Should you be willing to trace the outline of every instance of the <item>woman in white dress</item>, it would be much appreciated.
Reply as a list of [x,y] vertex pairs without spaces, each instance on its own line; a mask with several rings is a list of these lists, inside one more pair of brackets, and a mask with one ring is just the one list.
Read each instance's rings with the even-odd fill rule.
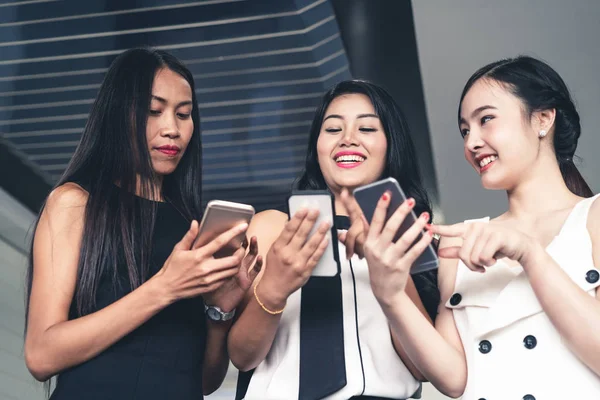
[[[243,371],[254,370],[253,375],[241,374],[236,397],[248,400],[347,399],[398,399],[419,398],[421,375],[408,360],[395,335],[391,334],[388,321],[371,289],[368,268],[364,259],[357,256],[346,258],[343,244],[339,244],[341,274],[332,278],[309,278],[327,243],[323,240],[329,226],[323,226],[306,241],[309,232],[317,217],[314,213],[299,212],[289,220],[286,214],[272,209],[255,215],[247,234],[257,236],[265,261],[254,290],[249,292],[239,317],[229,334],[229,354],[234,365]],[[423,227],[431,218],[431,209],[420,179],[414,148],[403,115],[390,95],[380,87],[364,81],[344,81],[335,86],[325,94],[314,118],[310,134],[305,169],[297,185],[299,189],[328,190],[334,195],[336,212],[335,224],[341,235],[349,226],[349,220],[340,198],[342,188],[352,188],[376,181],[384,176],[394,176],[414,199],[414,208],[423,215],[419,222]],[[434,275],[427,273],[408,280],[406,292],[426,321],[433,319],[439,298]],[[431,237],[424,237],[423,248],[431,241]]]
[[[493,219],[486,218],[448,226],[433,226],[430,230],[441,235],[439,281],[442,300],[434,329],[403,292],[409,267],[401,258],[381,257],[396,247],[384,233],[382,219],[390,199],[381,199],[375,220],[366,232],[358,230],[352,236],[355,246],[364,249],[376,295],[388,299],[384,311],[396,336],[416,367],[443,393],[466,400],[517,400],[600,399],[600,304],[598,297],[600,282],[600,205],[572,162],[580,134],[579,117],[565,83],[553,69],[539,60],[522,56],[495,62],[477,71],[467,83],[462,95],[458,116],[466,159],[478,173],[484,188],[507,191],[509,208],[505,213]],[[393,232],[410,207],[405,203],[385,226]],[[360,221],[360,214],[353,199],[345,197],[353,221]]]

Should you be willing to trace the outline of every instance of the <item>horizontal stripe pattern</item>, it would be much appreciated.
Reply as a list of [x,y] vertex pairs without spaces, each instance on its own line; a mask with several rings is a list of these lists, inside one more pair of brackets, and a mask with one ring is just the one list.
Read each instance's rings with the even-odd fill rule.
[[202,1],[164,0],[147,0],[132,2],[82,2],[78,0],[56,0],[52,1],[19,1],[0,4],[0,135],[53,183],[64,170],[78,142],[92,103],[108,67],[117,55],[128,48],[147,45],[167,50],[183,60],[194,75],[201,114],[204,152],[204,179],[205,201],[216,198],[251,203],[259,210],[269,208],[282,209],[287,195],[304,162],[308,135],[314,111],[321,95],[333,83],[350,78],[348,62],[329,0],[283,0],[264,2],[249,0],[208,0]]

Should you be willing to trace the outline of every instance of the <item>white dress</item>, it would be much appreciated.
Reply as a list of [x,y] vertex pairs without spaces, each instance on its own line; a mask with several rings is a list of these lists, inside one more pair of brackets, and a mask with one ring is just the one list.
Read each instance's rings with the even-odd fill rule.
[[[455,286],[455,292],[446,304],[452,310],[466,355],[468,370],[468,381],[462,400],[553,400],[600,399],[600,378],[572,353],[542,308],[521,266],[509,266],[501,260],[483,274],[469,270],[463,263],[459,261]],[[600,284],[600,275],[593,262],[591,238],[586,227],[589,209],[597,196],[579,202],[568,217],[559,233],[546,249],[551,256],[578,286],[591,296],[595,296],[595,290]],[[556,292],[556,301],[560,303],[562,294]]]
[[[344,343],[344,350],[347,384],[342,389],[325,398],[345,400],[358,395],[375,396],[393,399],[408,399],[420,389],[420,384],[412,375],[398,356],[393,345],[387,320],[371,289],[366,261],[354,256],[350,261],[346,260],[344,245],[339,241],[339,250],[341,267]],[[299,382],[300,338],[300,321],[301,289],[289,296],[271,349],[266,358],[255,370],[252,376],[244,400],[298,400]]]

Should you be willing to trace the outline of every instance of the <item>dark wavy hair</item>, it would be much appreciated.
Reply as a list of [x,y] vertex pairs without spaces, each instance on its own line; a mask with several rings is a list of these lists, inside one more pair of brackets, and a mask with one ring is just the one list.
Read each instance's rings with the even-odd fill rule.
[[[95,311],[97,290],[102,278],[107,277],[117,286],[118,257],[124,257],[132,291],[149,278],[149,265],[157,202],[141,201],[134,195],[138,186],[141,198],[153,198],[157,177],[153,169],[146,138],[146,128],[155,74],[161,69],[166,68],[182,76],[191,87],[193,108],[191,113],[194,129],[190,142],[175,172],[163,178],[162,195],[172,203],[190,220],[199,218],[201,214],[201,154],[200,119],[192,74],[177,58],[163,51],[143,48],[127,50],[115,59],[108,70],[92,107],[80,141],[65,171],[54,188],[69,182],[83,183],[89,193],[85,213],[85,218],[71,318],[82,316]],[[28,313],[35,257],[31,250],[26,281],[26,322]]]
[[[318,162],[317,149],[317,143],[326,111],[333,100],[340,96],[348,94],[363,94],[369,98],[380,120],[387,139],[387,146],[385,167],[380,179],[393,176],[399,183],[406,195],[415,199],[415,211],[418,215],[426,211],[433,217],[433,213],[427,193],[423,186],[415,149],[407,121],[398,105],[386,90],[370,82],[359,80],[347,80],[337,84],[324,94],[314,116],[309,135],[309,141],[304,169],[296,183],[297,190],[329,190]],[[428,313],[434,318],[436,314],[440,296],[437,286],[437,270],[413,275],[413,279]]]
[[488,64],[474,73],[467,82],[461,95],[458,112],[459,125],[462,102],[465,96],[472,86],[480,79],[489,79],[502,84],[514,95],[522,101],[529,117],[535,112],[544,110],[555,109],[556,113],[554,128],[554,149],[561,173],[566,185],[572,193],[585,197],[593,197],[593,192],[578,170],[574,163],[574,159],[578,141],[581,134],[580,118],[570,93],[565,83],[558,73],[546,63],[528,56],[520,56],[515,58],[508,58]]

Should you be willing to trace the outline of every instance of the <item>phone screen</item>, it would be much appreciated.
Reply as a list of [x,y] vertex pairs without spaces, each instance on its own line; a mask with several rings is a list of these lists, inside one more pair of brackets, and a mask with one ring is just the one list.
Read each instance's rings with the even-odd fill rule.
[[[358,188],[353,191],[354,196],[368,222],[371,222],[378,202],[383,193],[387,191],[391,192],[391,198],[386,217],[386,222],[396,210],[406,199],[406,197],[395,178],[387,178]],[[437,268],[438,264],[438,258],[433,248],[430,244],[415,262],[411,269],[411,273],[417,273]],[[417,217],[412,209],[399,228],[394,238],[394,242],[400,238],[413,224]],[[417,239],[417,242],[422,236],[422,232]]]
[[333,197],[328,191],[294,191],[288,199],[288,211],[290,218],[301,208],[315,209],[319,209],[319,216],[312,229],[308,237],[309,239],[323,221],[329,222],[332,228],[327,234],[328,242],[327,248],[316,266],[313,270],[311,276],[318,276],[331,277],[337,275],[340,269],[337,241],[337,232],[334,226],[334,210]]

